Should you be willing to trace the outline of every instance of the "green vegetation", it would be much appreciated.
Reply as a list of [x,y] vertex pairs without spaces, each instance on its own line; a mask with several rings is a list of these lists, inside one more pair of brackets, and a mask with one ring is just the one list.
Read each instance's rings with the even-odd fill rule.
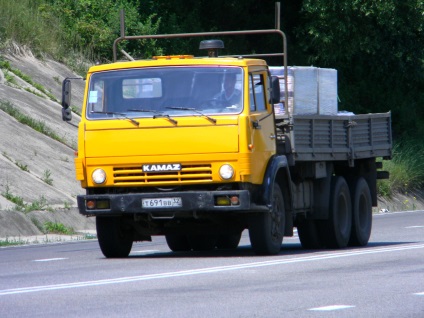
[[424,184],[424,143],[422,140],[408,139],[401,143],[400,142],[395,145],[393,149],[393,159],[390,161],[383,161],[383,170],[389,171],[391,179],[378,181],[378,190],[380,194],[387,197],[391,197],[395,192],[405,193],[412,192],[422,188]]
[[72,148],[72,145],[67,144],[65,140],[59,136],[52,130],[46,126],[44,122],[36,120],[22,113],[9,102],[5,102],[0,100],[0,110],[2,110],[14,118],[21,123],[26,125],[43,134],[70,147]]
[[7,239],[3,240],[0,240],[0,247],[11,246],[21,245],[28,244],[28,241],[21,240],[20,238],[16,239],[5,238]]
[[64,209],[66,210],[70,210],[71,208],[71,203],[67,201],[65,201],[64,204]]
[[61,223],[53,222],[45,222],[44,225],[45,233],[48,234],[56,234],[71,235],[75,234],[75,232],[72,228],[68,227],[67,227]]
[[26,213],[33,211],[44,210],[51,210],[51,207],[49,207],[46,198],[42,196],[37,200],[31,203],[25,203],[22,197],[12,194],[8,185],[6,185],[6,190],[0,194],[8,200],[15,204],[15,206],[14,210]]
[[[297,29],[297,39],[300,43],[302,51],[308,53],[306,66],[311,64],[338,69],[339,79],[339,93],[341,101],[339,107],[359,113],[392,111],[393,118],[392,123],[395,136],[413,138],[424,133],[424,22],[423,16],[424,2],[420,0],[389,1],[331,0],[304,0],[301,13],[305,23]],[[308,41],[301,41],[301,37]]]
[[43,225],[36,217],[32,216],[31,217],[31,221],[42,233],[46,234],[45,231],[45,229]]
[[49,185],[53,185],[53,179],[51,177],[51,172],[50,170],[46,170],[43,172],[43,176],[42,179],[45,183]]
[[28,166],[21,163],[17,161],[15,163],[22,171],[29,172]]
[[11,162],[16,164],[16,166],[18,166],[22,171],[29,172],[29,169],[27,165],[17,161],[14,162],[5,151],[4,153],[3,151],[2,155]]
[[[58,100],[40,84],[35,82],[27,75],[18,69],[11,67],[9,62],[8,61],[4,61],[0,59],[0,68],[7,70],[7,72],[11,72],[20,78],[34,87],[45,95],[49,97],[52,101],[58,102]],[[26,90],[29,92],[34,94],[40,97],[44,97],[44,96],[31,89],[27,88]],[[16,84],[16,83],[13,78],[14,84]]]

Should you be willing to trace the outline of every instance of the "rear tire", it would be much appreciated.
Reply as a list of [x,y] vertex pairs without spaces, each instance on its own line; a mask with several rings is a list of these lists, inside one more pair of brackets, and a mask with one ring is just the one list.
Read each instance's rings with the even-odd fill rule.
[[349,187],[345,179],[341,176],[337,176],[332,178],[331,186],[329,218],[319,225],[320,235],[324,241],[325,246],[329,248],[343,248],[347,246],[350,238],[352,225],[352,207]]
[[268,213],[261,214],[253,216],[251,218],[249,226],[249,236],[252,247],[255,253],[259,255],[274,255],[280,252],[284,234],[285,224],[285,218],[284,199],[282,193],[278,184],[274,184],[272,198],[272,210]]
[[352,204],[352,229],[349,244],[349,246],[365,246],[368,242],[371,234],[372,222],[372,202],[370,190],[368,184],[365,179],[361,177],[351,186]]
[[304,220],[299,223],[297,227],[299,239],[303,248],[306,249],[318,249],[323,247],[323,244],[321,242],[318,228],[317,221],[307,219],[309,220]]
[[209,251],[214,249],[216,245],[217,240],[217,236],[213,235],[188,235],[188,240],[193,251]]
[[190,244],[186,235],[174,234],[167,234],[165,236],[168,247],[174,252],[190,251],[192,249],[191,248]]
[[124,226],[123,222],[123,218],[119,217],[102,217],[98,216],[96,219],[96,226],[98,242],[102,252],[105,257],[110,258],[119,258],[128,257],[132,247],[133,243],[133,232],[132,228],[128,226]]
[[235,249],[238,247],[241,237],[241,232],[236,234],[231,234],[221,235],[218,239],[216,246],[219,249]]

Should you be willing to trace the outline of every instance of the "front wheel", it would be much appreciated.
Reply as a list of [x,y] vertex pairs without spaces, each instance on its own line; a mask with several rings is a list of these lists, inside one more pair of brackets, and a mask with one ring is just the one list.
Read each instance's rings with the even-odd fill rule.
[[97,216],[96,219],[96,224],[97,236],[100,247],[102,252],[105,257],[110,258],[118,258],[127,257],[131,250],[133,243],[133,231],[131,227],[124,225],[123,218],[119,217],[101,217]]
[[274,184],[272,198],[272,209],[269,213],[256,215],[251,217],[249,227],[249,235],[252,247],[255,253],[259,255],[274,255],[279,253],[282,243],[284,234],[285,222],[285,218],[284,199],[280,188],[278,184]]

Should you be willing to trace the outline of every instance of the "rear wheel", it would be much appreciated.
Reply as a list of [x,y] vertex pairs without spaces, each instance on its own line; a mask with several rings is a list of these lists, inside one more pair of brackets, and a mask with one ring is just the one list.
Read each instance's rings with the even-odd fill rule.
[[370,237],[372,225],[372,202],[370,190],[368,184],[365,179],[361,177],[351,186],[352,202],[352,229],[349,244],[349,246],[363,246],[367,245]]
[[272,209],[269,213],[256,215],[251,217],[249,227],[249,236],[252,247],[255,253],[259,255],[274,255],[279,253],[282,244],[285,225],[285,218],[284,201],[282,193],[278,184],[274,184],[272,198]]
[[329,219],[320,224],[319,229],[321,231],[320,235],[323,239],[326,246],[330,248],[341,248],[346,247],[349,241],[351,232],[352,222],[352,211],[351,198],[348,184],[344,178],[340,176],[332,177],[331,187]]
[[303,248],[308,249],[318,249],[323,247],[322,243],[321,243],[317,222],[319,221],[311,220],[304,220],[299,223],[297,227],[299,239]]
[[133,232],[131,227],[124,225],[123,218],[119,217],[102,217],[98,216],[96,219],[96,224],[97,236],[100,247],[102,252],[105,257],[110,258],[116,258],[127,257],[131,250],[133,243]]
[[217,236],[213,235],[188,235],[188,240],[193,251],[207,251],[212,250],[215,248],[217,240]]
[[235,249],[238,247],[241,237],[241,231],[240,233],[232,234],[221,235],[218,239],[216,246],[219,249]]
[[170,249],[175,252],[185,251],[189,251],[192,249],[191,248],[190,244],[186,235],[174,234],[167,234],[165,236],[167,244]]

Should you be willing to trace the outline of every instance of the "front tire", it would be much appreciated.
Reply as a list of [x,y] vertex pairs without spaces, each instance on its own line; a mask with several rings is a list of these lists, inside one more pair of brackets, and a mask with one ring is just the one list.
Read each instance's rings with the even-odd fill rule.
[[274,255],[280,252],[284,234],[285,222],[285,218],[284,199],[280,188],[278,184],[274,184],[272,198],[272,209],[269,213],[252,216],[249,225],[249,236],[252,247],[255,253],[259,255]]
[[131,227],[125,225],[122,217],[102,217],[98,216],[96,219],[96,224],[97,236],[100,248],[103,254],[106,258],[119,258],[128,257],[132,247],[133,243],[133,231]]

